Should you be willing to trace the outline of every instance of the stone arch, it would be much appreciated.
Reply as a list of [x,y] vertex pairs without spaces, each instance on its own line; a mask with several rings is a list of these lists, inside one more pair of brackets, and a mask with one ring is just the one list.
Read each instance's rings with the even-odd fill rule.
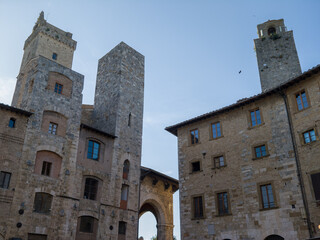
[[[68,118],[66,117],[62,114],[58,112],[45,110],[43,113],[42,119],[42,123],[41,128],[43,132],[50,133],[56,135],[58,135],[64,137],[66,134],[68,123],[67,125]],[[52,123],[54,126],[55,124],[55,131],[53,131]]]
[[284,240],[284,238],[278,235],[272,234],[274,235],[270,235],[268,236],[263,240]]
[[141,167],[140,188],[140,202],[139,219],[145,212],[151,212],[155,216],[157,224],[157,240],[173,240],[173,196],[174,192],[178,190],[178,184],[179,184],[177,180],[158,172],[148,168]]

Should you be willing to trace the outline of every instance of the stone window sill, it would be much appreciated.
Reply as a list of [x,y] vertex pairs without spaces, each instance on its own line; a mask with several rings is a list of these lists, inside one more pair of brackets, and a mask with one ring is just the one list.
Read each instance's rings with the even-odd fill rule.
[[220,139],[224,137],[224,135],[222,135],[220,136],[215,138],[211,137],[210,138],[209,140],[212,141]]
[[255,157],[251,159],[253,160],[257,160],[269,157],[271,155],[269,154],[266,155],[261,157]]
[[264,125],[266,124],[263,122],[261,124],[253,126],[250,125],[248,128],[248,130],[254,129]]
[[216,217],[221,217],[232,216],[232,213],[227,213],[225,214],[220,214],[214,216]]
[[280,207],[274,206],[276,207],[266,208],[260,208],[259,211],[265,211],[278,209]]

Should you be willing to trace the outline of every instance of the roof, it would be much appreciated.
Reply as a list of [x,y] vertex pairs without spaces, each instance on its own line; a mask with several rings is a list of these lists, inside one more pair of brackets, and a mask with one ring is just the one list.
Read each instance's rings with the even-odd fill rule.
[[179,181],[176,179],[159,172],[149,168],[141,166],[140,168],[141,170],[141,179],[148,175],[151,176],[159,177],[161,179],[167,182],[170,182],[173,186],[173,190],[174,192],[178,190],[179,188]]
[[96,128],[90,126],[83,123],[81,123],[80,127],[83,128],[85,128],[92,131],[99,133],[112,138],[116,138],[117,137],[113,135],[106,132],[100,130]]
[[0,108],[3,109],[17,113],[24,115],[28,117],[30,117],[33,113],[20,109],[4,104],[0,103]]
[[205,119],[210,118],[217,115],[234,109],[248,104],[262,98],[264,98],[268,96],[277,92],[281,92],[282,90],[287,88],[292,85],[312,76],[315,74],[319,73],[320,69],[320,64],[309,70],[294,78],[290,79],[284,83],[276,87],[269,90],[248,98],[246,98],[239,100],[235,103],[224,107],[204,114],[190,119],[171,126],[166,127],[165,130],[166,130],[176,136],[177,136],[177,130],[182,127]]

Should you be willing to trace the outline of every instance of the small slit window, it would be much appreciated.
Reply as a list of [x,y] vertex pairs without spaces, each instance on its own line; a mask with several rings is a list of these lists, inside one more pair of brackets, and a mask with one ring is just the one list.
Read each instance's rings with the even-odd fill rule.
[[9,126],[11,128],[15,128],[16,119],[14,118],[10,118],[9,123],[8,127]]
[[192,172],[196,172],[200,171],[200,161],[195,161],[197,162],[193,162],[191,163],[192,167]]
[[55,60],[57,60],[58,55],[56,54],[58,53],[53,53],[52,55],[52,59]]

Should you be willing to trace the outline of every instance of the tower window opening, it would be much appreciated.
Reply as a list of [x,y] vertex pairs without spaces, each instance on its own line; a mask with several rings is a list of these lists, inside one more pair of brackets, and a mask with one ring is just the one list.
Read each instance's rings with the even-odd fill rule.
[[56,83],[55,86],[54,92],[59,93],[57,94],[62,94],[63,86],[62,84]]
[[260,30],[260,34],[262,38],[263,36],[263,30]]
[[15,125],[16,119],[12,118],[10,118],[9,123],[9,127],[11,128],[15,128]]
[[58,57],[57,53],[53,53],[52,55],[52,59],[55,60],[57,60],[57,55]]
[[130,128],[131,124],[131,113],[129,113],[128,120],[128,125]]
[[269,36],[275,34],[276,33],[276,29],[274,27],[270,27],[268,30],[268,34]]

